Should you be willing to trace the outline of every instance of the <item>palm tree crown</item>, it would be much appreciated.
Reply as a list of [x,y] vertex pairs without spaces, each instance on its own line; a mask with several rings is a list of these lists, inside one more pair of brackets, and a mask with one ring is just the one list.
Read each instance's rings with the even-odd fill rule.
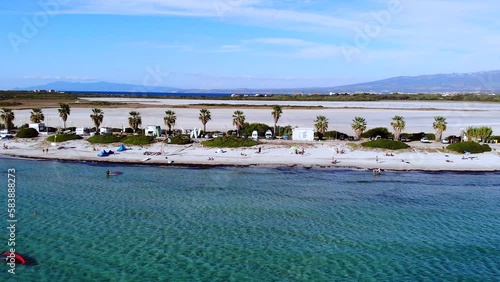
[[129,124],[134,131],[134,133],[136,132],[139,127],[142,123],[142,117],[140,116],[140,112],[132,111],[130,112],[129,113],[130,117],[128,118]]
[[3,121],[8,132],[10,132],[14,126],[13,122],[15,118],[15,114],[14,113],[11,109],[5,108],[3,108],[0,112],[0,119]]
[[104,114],[104,113],[101,109],[95,108],[93,110],[92,108],[92,113],[90,116],[92,120],[93,121],[97,131],[103,120]]
[[447,125],[446,118],[445,118],[441,116],[437,116],[434,118],[433,127],[435,129],[436,135],[436,140],[441,140],[442,138],[442,134],[445,130],[446,132]]
[[199,120],[202,122],[203,126],[204,127],[203,132],[206,133],[206,125],[211,119],[211,112],[207,109],[201,109],[200,112],[199,116]]
[[328,120],[325,116],[319,115],[321,116],[317,116],[315,122],[315,127],[319,133],[324,134],[328,128]]
[[39,122],[44,121],[45,117],[41,109],[39,108],[33,108],[31,113],[30,118],[31,122],[36,123],[41,123]]
[[175,112],[171,110],[166,110],[168,111],[165,111],[166,116],[164,118],[164,122],[168,127],[168,131],[170,135],[171,131],[171,130],[174,125],[175,125],[176,121],[176,117]]
[[239,137],[240,134],[240,131],[243,127],[245,121],[245,117],[243,112],[238,110],[236,111],[235,111],[232,117],[233,117],[233,122],[231,123],[237,127],[237,131]]
[[406,123],[405,122],[404,117],[400,116],[395,116],[392,118],[393,122],[391,124],[394,130],[394,140],[399,140],[402,130],[406,129],[405,128]]
[[58,109],[59,115],[59,117],[63,120],[64,124],[64,128],[66,128],[66,123],[67,119],[70,114],[70,106],[68,104],[60,103],[60,108]]
[[367,123],[365,119],[361,117],[357,116],[353,119],[353,123],[351,125],[352,129],[354,130],[356,135],[356,139],[358,140],[362,137],[361,136],[366,129],[367,127]]
[[276,137],[278,134],[278,132],[276,132],[277,123],[280,117],[281,117],[282,111],[282,107],[278,105],[274,105],[273,108],[272,114],[274,121],[274,133]]

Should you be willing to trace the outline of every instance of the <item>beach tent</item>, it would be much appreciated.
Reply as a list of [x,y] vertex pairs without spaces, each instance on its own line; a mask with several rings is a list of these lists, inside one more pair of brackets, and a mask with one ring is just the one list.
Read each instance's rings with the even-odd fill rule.
[[107,152],[104,150],[103,150],[97,154],[99,155],[97,156],[102,157],[109,156],[108,152]]
[[114,154],[114,151],[110,150],[106,153],[109,155]]
[[121,152],[127,150],[127,149],[123,144],[116,150],[119,152]]

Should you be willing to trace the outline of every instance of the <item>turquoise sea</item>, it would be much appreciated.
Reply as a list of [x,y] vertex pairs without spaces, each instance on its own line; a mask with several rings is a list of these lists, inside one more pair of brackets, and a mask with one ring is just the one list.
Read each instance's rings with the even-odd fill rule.
[[[16,251],[37,260],[35,265],[16,267],[16,275],[9,274],[7,265],[0,266],[0,281],[500,281],[500,173],[453,173],[385,172],[376,178],[368,171],[287,168],[194,168],[98,164],[10,159],[0,158],[1,215],[0,222],[0,245],[7,250],[7,169],[16,169]],[[124,173],[109,177],[104,174],[107,169]]]

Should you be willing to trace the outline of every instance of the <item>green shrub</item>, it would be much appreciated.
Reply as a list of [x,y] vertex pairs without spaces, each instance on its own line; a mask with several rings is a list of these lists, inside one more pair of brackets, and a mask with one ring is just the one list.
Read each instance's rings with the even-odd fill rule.
[[347,134],[342,132],[334,131],[328,131],[322,136],[325,138],[331,138],[342,139],[346,139],[350,136]]
[[230,136],[227,136],[222,138],[218,138],[202,142],[202,145],[209,147],[227,148],[248,147],[254,146],[259,144],[260,143],[251,139],[246,139],[238,138]]
[[[177,135],[171,138],[170,139],[170,144],[174,144],[179,145],[189,144],[192,143],[192,140],[191,140],[189,135],[185,134],[179,134],[181,135]],[[168,138],[164,141],[168,143]]]
[[378,148],[394,150],[405,149],[411,147],[405,143],[398,141],[389,140],[385,139],[379,139],[381,140],[376,140],[365,142],[361,144],[364,147],[374,148]]
[[16,136],[16,137],[21,138],[31,138],[38,137],[38,133],[39,134],[37,130],[32,128],[22,128],[24,129],[20,129]]
[[87,139],[91,143],[99,143],[104,144],[121,142],[125,137],[125,136],[114,135],[110,134],[104,134],[100,135],[95,135]]
[[132,145],[147,145],[153,142],[154,141],[154,137],[150,136],[138,135],[130,135],[123,139],[123,143],[125,144]]
[[275,135],[277,136],[290,136],[291,138],[293,131],[293,129],[291,125],[286,125],[288,126],[279,126],[278,129],[278,134]]
[[46,140],[50,142],[62,142],[72,140],[77,140],[82,139],[82,137],[78,135],[70,134],[56,134],[48,137]]
[[390,137],[393,137],[393,134],[389,132],[387,128],[383,127],[378,127],[369,130],[363,133],[362,136],[364,138],[377,137],[375,136],[380,135],[382,139],[383,138],[386,139]]
[[448,145],[446,149],[460,153],[462,153],[469,152],[474,154],[479,153],[487,152],[491,151],[491,148],[486,144],[481,144],[474,142],[470,141],[468,142],[461,142]]

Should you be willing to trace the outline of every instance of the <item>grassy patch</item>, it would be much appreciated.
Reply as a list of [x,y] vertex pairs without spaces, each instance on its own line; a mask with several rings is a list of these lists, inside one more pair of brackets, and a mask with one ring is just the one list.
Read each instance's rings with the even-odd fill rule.
[[70,134],[56,134],[48,137],[46,140],[50,142],[62,142],[72,140],[77,140],[82,139],[82,137],[78,135]]
[[393,150],[405,149],[411,147],[405,143],[398,141],[389,140],[385,139],[379,139],[381,140],[376,140],[365,142],[361,144],[363,147],[374,148],[379,148]]
[[16,136],[16,137],[21,138],[31,138],[38,137],[38,131],[32,128],[24,128],[20,130],[19,131]]
[[462,142],[451,144],[447,146],[447,149],[453,151],[460,153],[465,153],[466,151],[474,154],[479,153],[487,152],[491,151],[491,148],[486,144],[481,144],[474,142],[470,141],[468,142]]
[[259,144],[260,143],[251,139],[245,139],[228,136],[229,137],[218,138],[202,142],[203,145],[208,147],[227,148],[248,147],[254,146]]
[[101,135],[95,135],[87,139],[91,143],[97,143],[104,144],[121,142],[125,137],[126,136],[121,136],[108,134],[105,134]]
[[[192,143],[192,142],[189,135],[185,134],[179,134],[181,135],[177,135],[171,138],[170,137],[170,142],[169,144],[181,145],[188,144]],[[166,139],[165,142],[168,143],[168,139]]]
[[154,137],[150,136],[138,135],[130,135],[121,141],[125,144],[130,145],[147,145],[153,142],[154,141]]
[[2,101],[1,103],[0,101],[0,106],[1,108],[5,108],[19,106],[24,105],[20,102],[12,102]]

